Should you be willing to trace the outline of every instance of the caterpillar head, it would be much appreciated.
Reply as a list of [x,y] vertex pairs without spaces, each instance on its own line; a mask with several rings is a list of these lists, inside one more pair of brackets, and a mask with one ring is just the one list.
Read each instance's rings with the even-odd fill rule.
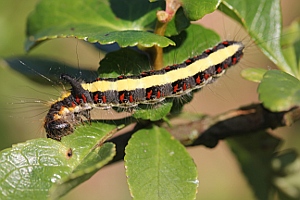
[[56,140],[60,141],[61,139],[61,137],[68,135],[74,132],[74,129],[71,123],[67,121],[62,119],[47,121],[47,119],[46,118],[44,125],[44,127],[47,133],[47,138],[55,139]]

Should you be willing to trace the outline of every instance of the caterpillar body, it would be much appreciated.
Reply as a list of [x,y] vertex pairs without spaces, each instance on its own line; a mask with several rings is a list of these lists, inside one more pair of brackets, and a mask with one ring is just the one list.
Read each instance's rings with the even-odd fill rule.
[[67,81],[71,86],[71,92],[60,100],[52,104],[45,118],[44,127],[47,133],[47,137],[52,139],[59,140],[64,136],[71,134],[74,130],[75,126],[81,123],[83,117],[90,121],[90,112],[93,108],[98,107],[105,109],[113,107],[135,107],[140,104],[152,104],[163,101],[166,98],[170,98],[180,96],[188,93],[193,90],[201,88],[207,84],[211,83],[217,78],[224,74],[226,69],[238,63],[243,55],[244,46],[241,42],[231,41],[223,41],[212,48],[206,50],[201,54],[185,60],[185,62],[166,67],[160,70],[154,70],[143,72],[138,75],[132,75],[128,76],[122,75],[116,78],[99,78],[92,82],[88,83],[80,83],[75,79],[66,74],[61,74],[61,79]]

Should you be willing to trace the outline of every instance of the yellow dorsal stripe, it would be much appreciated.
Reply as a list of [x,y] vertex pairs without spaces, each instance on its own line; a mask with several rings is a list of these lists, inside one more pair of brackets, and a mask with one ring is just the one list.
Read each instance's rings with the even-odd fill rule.
[[82,87],[90,92],[105,91],[112,90],[120,92],[121,91],[131,91],[140,88],[145,88],[143,89],[149,88],[155,86],[163,85],[174,82],[178,80],[187,78],[205,70],[212,66],[219,64],[223,62],[228,58],[234,55],[239,49],[243,47],[241,43],[235,43],[227,47],[220,49],[215,52],[211,53],[208,57],[198,60],[191,64],[183,68],[179,68],[175,70],[172,70],[164,74],[154,75],[145,77],[138,79],[126,79],[114,81],[115,82],[102,80],[89,83],[83,83]]

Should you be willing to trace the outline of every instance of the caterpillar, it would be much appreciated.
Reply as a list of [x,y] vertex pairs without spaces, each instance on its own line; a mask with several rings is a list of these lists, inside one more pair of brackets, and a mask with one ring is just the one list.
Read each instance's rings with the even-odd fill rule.
[[199,89],[208,84],[213,82],[217,78],[224,74],[226,69],[238,63],[243,55],[244,46],[241,42],[231,41],[224,41],[211,48],[206,50],[200,55],[189,58],[182,63],[166,67],[160,70],[154,70],[142,72],[138,75],[128,75],[130,76],[121,75],[116,78],[99,78],[92,82],[85,83],[81,83],[67,74],[62,74],[60,78],[66,81],[71,85],[71,92],[66,95],[60,100],[52,104],[44,120],[44,127],[48,137],[59,141],[64,136],[71,134],[74,130],[75,126],[81,123],[83,117],[91,121],[90,111],[97,106],[103,109],[108,109],[112,107],[125,107],[130,108],[138,106],[140,104],[154,104],[162,101],[167,98],[171,98],[181,96],[190,92],[195,89]]

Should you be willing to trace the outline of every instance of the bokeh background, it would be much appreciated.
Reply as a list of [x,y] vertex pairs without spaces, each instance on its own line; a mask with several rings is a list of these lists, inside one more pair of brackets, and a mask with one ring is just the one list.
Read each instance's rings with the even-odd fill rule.
[[[24,50],[26,19],[28,15],[34,8],[38,0],[0,0],[0,120],[0,150],[7,148],[13,144],[40,137],[45,137],[42,126],[42,122],[48,108],[46,102],[59,96],[62,86],[49,83],[45,78],[40,81],[49,85],[40,84],[11,69],[2,58],[16,58],[25,63],[24,70],[29,71],[36,66],[28,61],[23,56],[27,54]],[[206,199],[210,200],[219,199],[255,199],[247,183],[242,174],[238,164],[224,141],[220,143],[215,149],[210,149],[203,147],[187,148],[198,167],[199,178],[200,182],[197,199]],[[196,95],[192,103],[186,106],[187,111],[198,113],[204,113],[213,115],[248,104],[258,102],[256,90],[257,84],[244,80],[240,76],[240,70],[249,67],[257,67],[276,68],[273,64],[266,59],[259,50],[251,49],[247,56],[247,50],[243,63],[227,73],[214,84],[206,87]],[[64,71],[63,65],[67,66],[71,65],[81,69],[86,68],[94,70],[98,69],[98,62],[105,55],[98,51],[91,45],[72,39],[57,39],[42,44],[28,54],[32,56],[45,57],[62,62],[62,67],[58,69],[57,76]],[[124,163],[119,162],[101,170],[89,180],[72,191],[61,199],[106,199],[110,200],[125,199],[131,199],[126,182]],[[226,39],[239,38],[244,38],[241,28],[218,11],[204,18],[199,22],[215,30]],[[300,153],[300,124],[296,123],[292,127],[282,128],[272,131],[277,136],[285,139],[282,148],[297,148]],[[291,21],[300,16],[300,0],[290,0],[282,1],[283,21],[284,26],[290,25]],[[51,69],[42,73],[47,77]]]

